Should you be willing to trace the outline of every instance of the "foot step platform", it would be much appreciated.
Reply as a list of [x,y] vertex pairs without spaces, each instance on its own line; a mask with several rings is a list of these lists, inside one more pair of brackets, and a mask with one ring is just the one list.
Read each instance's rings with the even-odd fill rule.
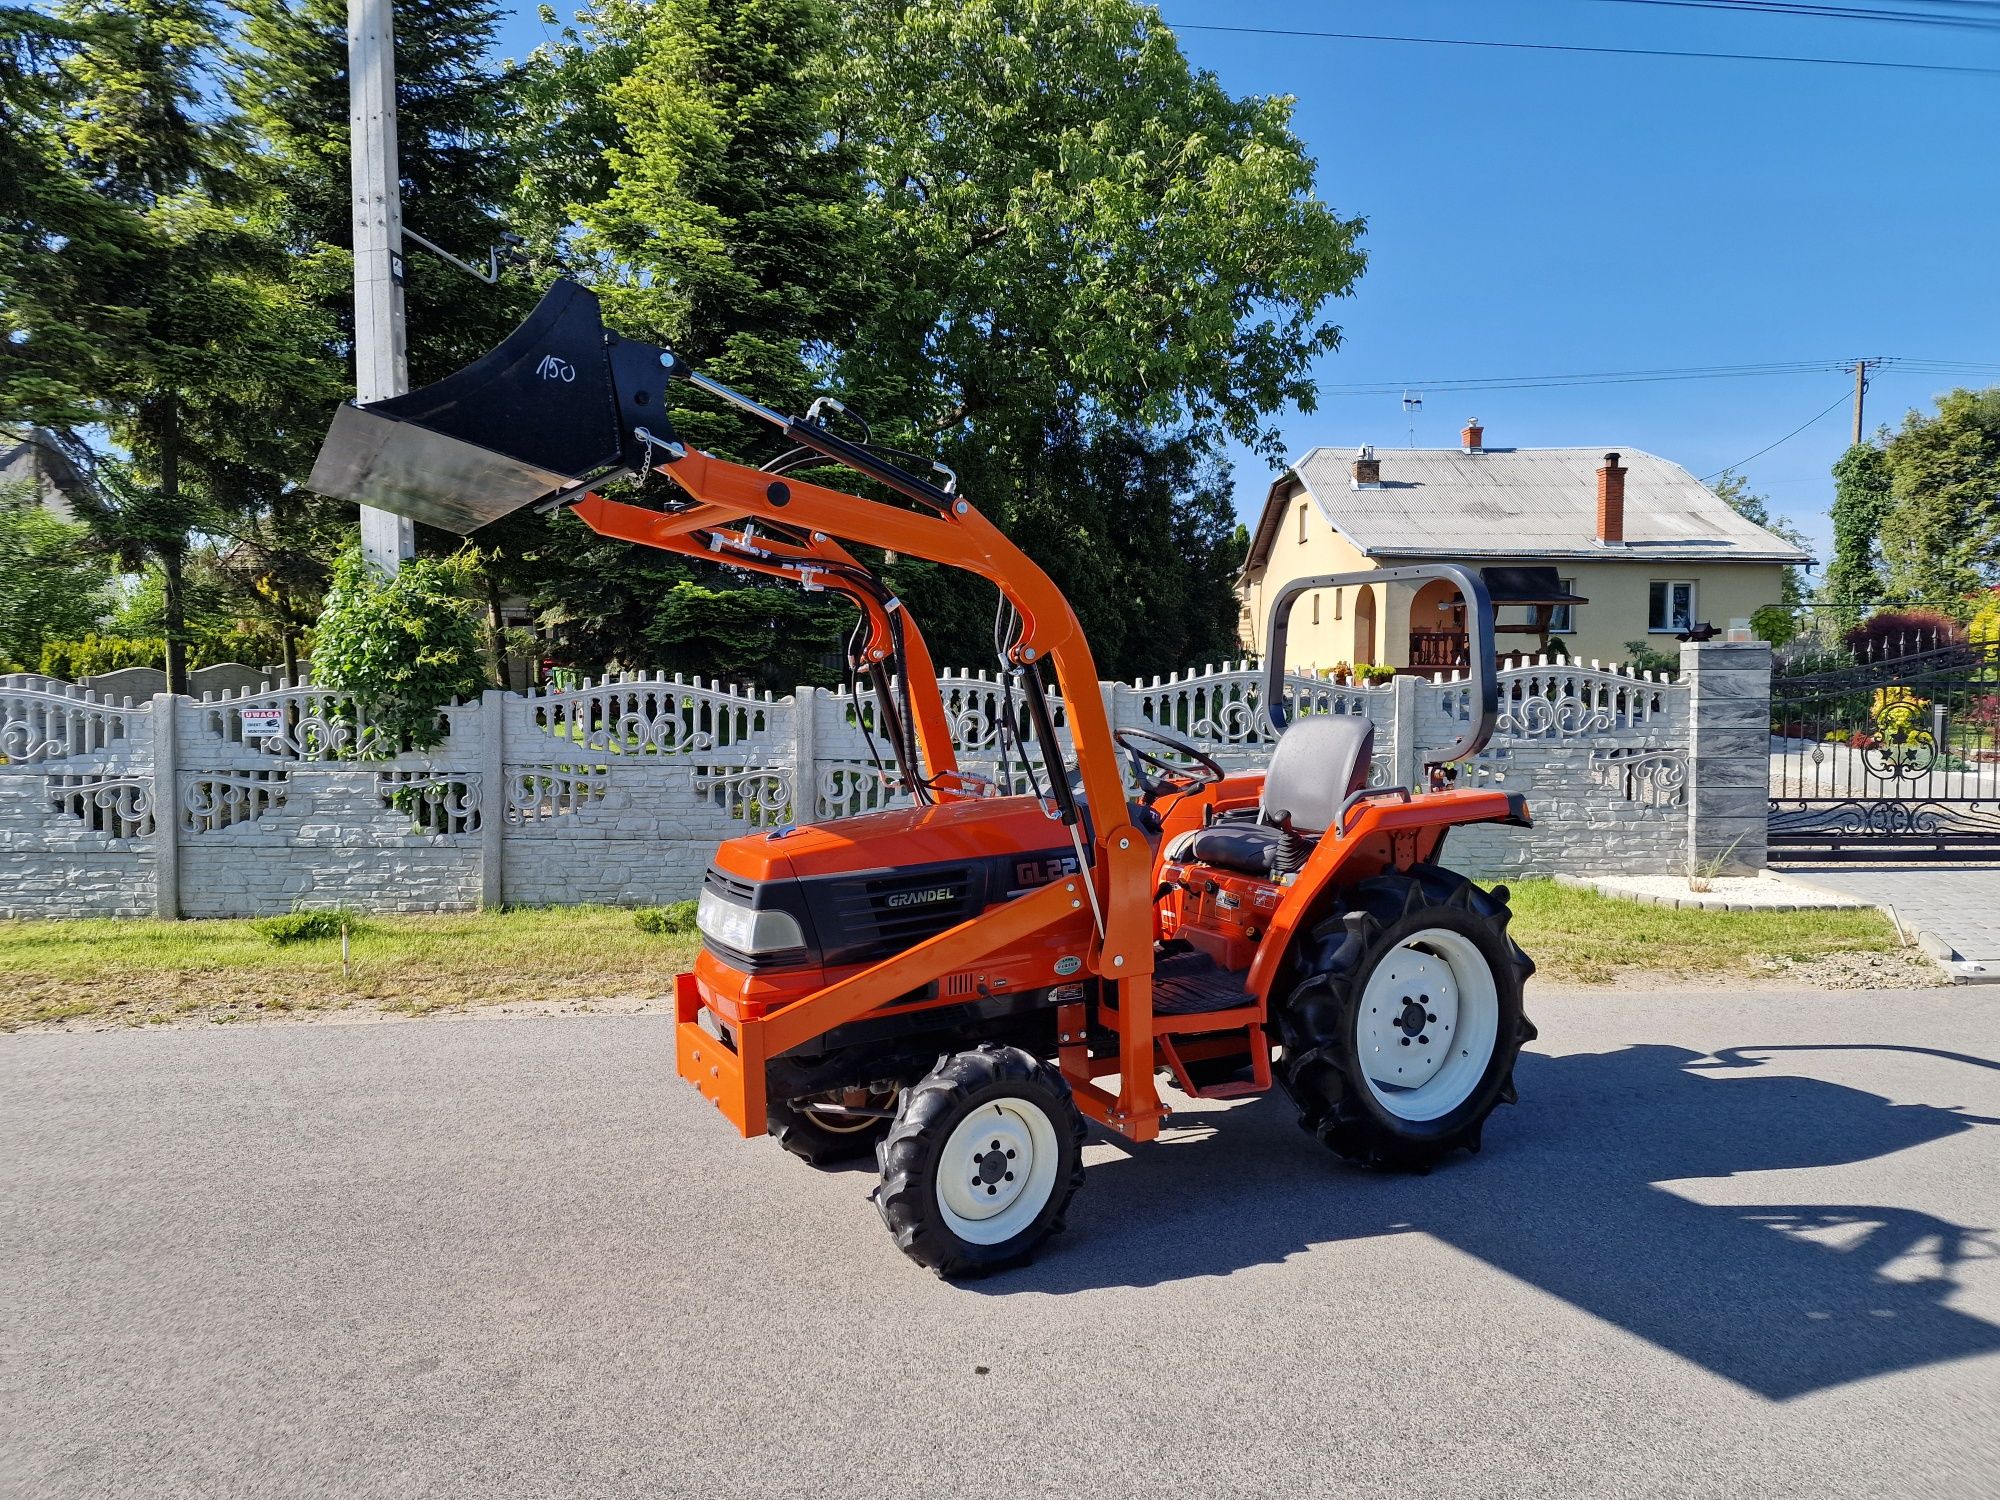
[[1188,1016],[1230,1010],[1255,1003],[1244,988],[1241,976],[1220,968],[1208,955],[1198,952],[1172,954],[1158,961],[1154,971],[1153,1008],[1156,1015]]

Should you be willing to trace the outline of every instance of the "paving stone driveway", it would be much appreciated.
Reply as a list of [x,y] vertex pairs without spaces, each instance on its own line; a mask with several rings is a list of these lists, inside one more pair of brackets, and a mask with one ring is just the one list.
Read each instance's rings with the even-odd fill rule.
[[1786,875],[1892,908],[1905,928],[1934,937],[1969,964],[1982,965],[2000,976],[2000,864],[1930,864],[1832,867],[1823,866],[1787,867]]

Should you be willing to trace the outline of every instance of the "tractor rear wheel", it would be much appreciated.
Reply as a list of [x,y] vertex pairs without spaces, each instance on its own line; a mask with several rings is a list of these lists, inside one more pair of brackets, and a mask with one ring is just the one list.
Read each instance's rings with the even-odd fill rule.
[[1538,1034],[1522,1009],[1522,988],[1535,966],[1509,937],[1506,889],[1483,890],[1451,871],[1427,867],[1365,880],[1346,896],[1342,911],[1318,924],[1301,942],[1294,963],[1296,981],[1278,1017],[1282,1050],[1278,1076],[1300,1110],[1300,1124],[1344,1158],[1373,1167],[1425,1170],[1458,1147],[1478,1151],[1485,1121],[1497,1105],[1516,1101],[1513,1073],[1520,1047]]
[[945,1277],[996,1268],[1025,1257],[1043,1238],[1063,1228],[1063,1216],[1083,1176],[1081,1152],[1086,1126],[1060,1073],[1020,1048],[986,1044],[942,1059],[927,1077],[904,1092],[896,1119],[876,1149],[882,1178],[873,1198],[897,1245],[913,1259]]

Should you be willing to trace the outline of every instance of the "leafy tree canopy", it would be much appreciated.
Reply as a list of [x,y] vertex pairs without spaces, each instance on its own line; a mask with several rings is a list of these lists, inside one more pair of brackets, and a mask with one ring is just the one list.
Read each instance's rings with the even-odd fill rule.
[[862,340],[843,364],[843,377],[899,406],[916,399],[925,431],[991,424],[997,437],[1037,431],[1063,410],[1235,438],[1274,458],[1283,448],[1267,417],[1288,403],[1314,409],[1310,361],[1337,346],[1340,331],[1322,318],[1331,299],[1348,294],[1363,268],[1359,220],[1341,218],[1315,195],[1315,165],[1289,127],[1290,99],[1230,96],[1213,74],[1191,68],[1156,9],[1126,0],[862,0],[847,8],[849,45],[838,82],[838,134],[858,151],[885,284]]
[[1883,581],[1878,559],[1879,540],[1884,517],[1891,505],[1890,476],[1882,450],[1868,443],[1851,447],[1834,466],[1835,494],[1831,512],[1835,547],[1822,584],[1822,600],[1850,612],[1875,603],[1883,597]]
[[1893,501],[1882,518],[1880,540],[1887,596],[1894,601],[1967,611],[1969,597],[2000,580],[2000,386],[1978,391],[1956,389],[1939,398],[1935,413],[1911,412],[1882,448]]
[[44,643],[50,638],[81,634],[95,627],[108,603],[110,572],[106,559],[89,548],[88,528],[63,521],[39,505],[27,483],[0,487],[0,671],[38,669]]

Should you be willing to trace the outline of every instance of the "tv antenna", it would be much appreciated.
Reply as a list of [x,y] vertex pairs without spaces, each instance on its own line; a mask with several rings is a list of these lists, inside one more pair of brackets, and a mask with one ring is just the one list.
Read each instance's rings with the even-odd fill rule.
[[1402,403],[1409,426],[1409,447],[1414,448],[1414,415],[1422,410],[1424,397],[1421,392],[1412,392],[1405,390],[1402,399]]

